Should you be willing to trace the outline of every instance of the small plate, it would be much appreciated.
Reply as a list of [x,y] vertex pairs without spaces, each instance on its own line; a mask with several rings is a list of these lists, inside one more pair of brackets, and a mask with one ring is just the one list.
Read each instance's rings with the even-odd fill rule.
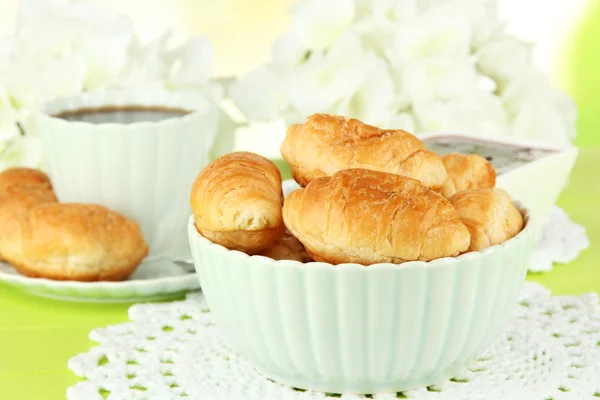
[[193,265],[180,262],[175,262],[165,259],[149,261],[144,261],[127,280],[119,282],[94,282],[58,281],[41,278],[32,278],[20,274],[9,264],[0,261],[0,280],[10,285],[21,288],[35,295],[73,301],[114,303],[123,302],[134,302],[169,299],[181,296],[187,292],[201,288],[197,276],[193,271]]

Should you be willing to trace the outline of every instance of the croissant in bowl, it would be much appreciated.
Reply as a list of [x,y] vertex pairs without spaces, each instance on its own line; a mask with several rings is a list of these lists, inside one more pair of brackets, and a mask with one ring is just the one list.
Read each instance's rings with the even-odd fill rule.
[[323,114],[315,114],[307,118],[305,123],[290,126],[280,149],[283,157],[290,165],[293,177],[303,188],[314,179],[325,176],[329,176],[340,170],[355,168],[367,169],[397,174],[417,179],[430,188],[439,189],[447,177],[445,168],[439,156],[425,149],[424,145],[417,137],[403,130],[384,130],[371,126],[352,118]]

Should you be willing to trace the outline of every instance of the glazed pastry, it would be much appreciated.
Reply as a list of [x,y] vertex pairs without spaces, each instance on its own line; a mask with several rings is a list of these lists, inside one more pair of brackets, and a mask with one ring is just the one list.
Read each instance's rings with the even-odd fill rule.
[[443,257],[456,256],[468,249],[470,240],[469,232],[448,200],[428,188],[416,180],[398,175],[363,169],[350,169],[338,172],[329,177],[316,178],[304,188],[290,193],[284,202],[284,221],[290,232],[302,242],[312,259],[336,264],[349,262],[367,265],[378,263],[400,263],[416,260],[428,261]]
[[101,281],[116,281],[123,280],[132,273],[147,254],[148,247],[137,224],[121,215],[99,205],[49,203],[36,206],[15,224],[16,230],[4,238],[2,251],[5,257],[20,273],[33,277],[41,277],[56,280]]
[[458,192],[469,190],[491,188],[495,187],[496,177],[495,167],[482,156],[475,154],[465,154],[451,153],[441,156],[443,162],[448,176],[441,188],[441,194],[447,198],[451,197]]
[[277,238],[271,246],[259,253],[260,255],[271,258],[275,260],[293,260],[305,263],[312,261],[301,242],[288,231],[286,231],[281,237]]
[[354,168],[362,168],[403,175],[416,179],[431,188],[439,189],[446,178],[446,171],[440,158],[435,154],[426,150],[424,144],[413,135],[402,130],[382,130],[351,118],[322,114],[316,114],[309,117],[304,124],[291,125],[281,146],[281,154],[290,165],[294,179],[304,188],[311,180],[324,176],[329,176],[340,170]]
[[478,251],[494,245],[500,244],[513,237],[523,229],[524,223],[521,213],[513,203],[508,193],[502,189],[493,188],[459,192],[452,197],[450,201],[470,233],[471,240],[469,248],[470,251]]
[[25,188],[30,188],[45,189],[52,192],[52,186],[49,177],[41,171],[29,168],[11,168],[0,173],[0,196],[12,188],[16,187]]
[[276,166],[266,158],[249,152],[234,152],[218,158],[209,164],[198,176],[192,187],[190,202],[198,232],[206,238],[231,250],[237,250],[252,254],[256,254],[270,246],[284,231],[282,216],[282,204],[283,200],[281,175]]

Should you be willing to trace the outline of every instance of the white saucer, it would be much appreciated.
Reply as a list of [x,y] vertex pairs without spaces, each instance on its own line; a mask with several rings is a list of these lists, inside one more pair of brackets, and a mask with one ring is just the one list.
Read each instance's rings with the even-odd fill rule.
[[168,299],[181,296],[187,292],[199,289],[200,285],[192,264],[171,261],[166,259],[144,261],[127,280],[119,282],[93,282],[57,281],[41,278],[32,278],[21,275],[9,264],[0,262],[0,280],[10,285],[21,288],[35,295],[73,301],[100,302],[135,302]]

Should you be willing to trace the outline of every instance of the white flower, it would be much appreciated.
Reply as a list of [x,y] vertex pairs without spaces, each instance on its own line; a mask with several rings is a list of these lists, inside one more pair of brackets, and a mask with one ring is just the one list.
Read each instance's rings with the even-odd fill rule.
[[500,94],[511,120],[513,134],[520,137],[542,140],[559,145],[565,144],[574,137],[575,133],[576,110],[574,105],[568,97],[552,88],[546,75],[530,67],[524,70],[516,77],[506,85]]
[[9,168],[19,166],[34,168],[38,168],[41,166],[43,159],[42,147],[39,139],[35,137],[23,136],[17,136],[9,141],[3,143],[0,147],[0,171]]
[[269,68],[261,67],[252,71],[245,76],[233,83],[229,90],[229,95],[238,107],[248,118],[258,120],[271,120],[277,118],[283,110],[287,107],[288,103],[282,90],[283,85],[281,77]]
[[422,12],[425,11],[433,12],[443,16],[448,19],[463,19],[470,30],[471,47],[477,48],[488,39],[499,26],[496,10],[497,5],[496,1],[484,0],[419,0],[419,8]]
[[42,103],[49,100],[81,91],[87,70],[87,65],[81,57],[71,56],[58,59],[35,59],[24,54],[12,60],[3,78],[7,83],[7,90],[12,102],[16,109],[22,109],[31,111]]
[[196,36],[183,45],[171,53],[171,59],[177,59],[179,63],[174,71],[170,71],[172,75],[171,80],[180,84],[190,84],[194,85],[203,84],[209,81],[213,73],[212,69],[214,57],[214,52],[211,43],[207,38],[200,36]]
[[550,98],[556,110],[560,114],[567,136],[572,140],[576,138],[577,107],[573,99],[563,92],[554,89]]
[[364,62],[366,68],[363,80],[355,93],[344,101],[340,107],[336,108],[335,114],[347,115],[373,125],[377,125],[389,121],[394,113],[394,83],[389,73],[388,68],[385,62],[371,54]]
[[446,54],[437,54],[427,58],[423,61],[410,63],[407,65],[402,73],[402,82],[405,89],[412,100],[417,103],[431,101],[435,99],[448,100],[461,95],[464,91],[469,91],[475,88],[477,84],[477,75],[474,66],[468,57],[450,56]]
[[477,64],[481,71],[495,80],[501,85],[518,76],[528,69],[531,63],[532,46],[521,41],[515,37],[510,35],[505,35],[491,40],[480,47],[477,54]]
[[391,21],[383,19],[384,20],[368,20],[359,22],[353,27],[353,31],[360,39],[365,50],[371,50],[380,58],[385,60],[389,45],[389,44],[393,42],[397,28],[397,24]]
[[290,103],[305,116],[318,112],[325,112],[333,107],[336,103],[340,103],[354,94],[364,78],[363,52],[360,41],[355,35],[347,34],[338,41],[327,53],[319,52],[312,53],[309,59],[288,75],[286,84]]
[[401,129],[411,133],[415,132],[415,123],[414,118],[411,112],[401,112],[392,116],[389,121],[385,124],[380,124],[380,127],[386,129]]
[[491,93],[479,90],[475,90],[470,92],[466,92],[461,96],[446,102],[437,101],[415,105],[414,110],[417,131],[424,132],[448,131],[482,135],[480,136],[505,135],[509,132],[506,113],[499,98]]
[[415,16],[418,8],[418,0],[355,0],[357,15],[369,14],[377,19],[388,18],[397,21],[407,20]]
[[156,39],[148,43],[144,44],[137,40],[133,42],[129,50],[128,60],[122,71],[109,79],[106,84],[111,88],[162,88],[171,68],[172,61],[168,57],[169,52],[167,44],[170,37],[170,32],[166,32]]
[[523,105],[512,121],[512,130],[515,136],[532,139],[543,140],[550,143],[558,145],[564,145],[568,143],[570,136],[562,119],[556,108],[551,103],[545,102],[529,102]]
[[527,104],[534,102],[547,102],[552,92],[549,80],[542,72],[529,66],[510,81],[501,87],[499,91],[502,100],[506,109],[510,116],[514,116]]
[[468,21],[464,18],[449,18],[442,13],[430,11],[420,15],[398,26],[394,40],[386,52],[388,59],[392,65],[401,65],[411,62],[419,61],[436,54],[446,54],[461,57],[466,57],[470,55],[470,33]]
[[310,51],[300,43],[296,36],[289,33],[278,38],[272,46],[271,51],[274,62],[278,68],[284,68],[293,67],[299,64],[307,55]]
[[24,51],[34,53],[43,58],[48,57],[69,57],[76,55],[86,61],[88,74],[85,79],[86,88],[91,89],[101,86],[105,79],[119,72],[126,63],[128,47],[133,39],[133,28],[130,20],[126,17],[109,11],[93,2],[87,1],[74,1],[64,8],[51,2],[43,0],[22,0],[19,7],[16,37],[21,41],[20,45],[25,46]]
[[19,130],[17,125],[18,117],[18,113],[14,106],[5,86],[0,86],[0,143],[7,141],[19,135]]
[[294,5],[292,10],[294,17],[292,27],[292,32],[298,39],[301,44],[308,48],[319,50],[327,48],[334,44],[354,19],[355,11],[354,5],[352,0],[330,0],[326,1],[314,0],[305,0]]

